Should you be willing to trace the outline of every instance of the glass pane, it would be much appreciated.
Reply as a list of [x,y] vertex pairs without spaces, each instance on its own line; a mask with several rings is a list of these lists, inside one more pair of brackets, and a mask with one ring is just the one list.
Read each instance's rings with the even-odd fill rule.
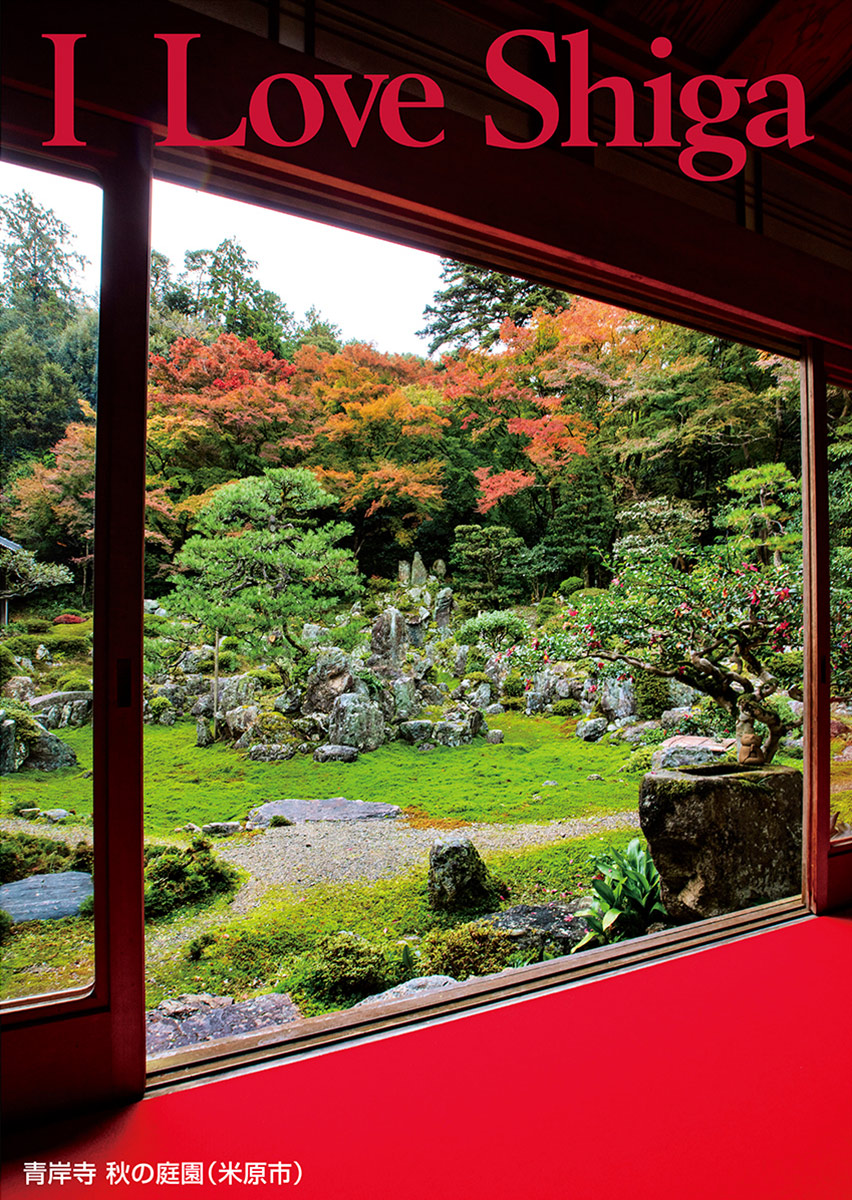
[[2,496],[0,670],[0,785],[0,921],[2,925],[2,1000],[12,1000],[84,986],[94,979],[92,780],[92,598],[95,448],[101,193],[95,186],[5,164],[0,167],[2,258],[0,441]]
[[793,362],[586,299],[173,188],[155,190],[149,417],[149,531],[146,576],[146,795],[149,1054],[294,1021],[400,988],[404,996],[798,893],[801,869],[802,564],[798,370]]
[[852,837],[852,673],[852,424],[849,391],[829,388],[829,505],[831,596],[831,835],[833,842]]

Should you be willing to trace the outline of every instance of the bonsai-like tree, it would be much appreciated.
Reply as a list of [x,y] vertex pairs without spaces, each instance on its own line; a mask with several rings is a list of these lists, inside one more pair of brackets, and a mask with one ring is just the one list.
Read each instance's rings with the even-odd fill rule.
[[33,553],[13,544],[9,546],[0,546],[0,600],[3,606],[3,625],[8,621],[8,600],[30,594],[43,588],[59,586],[73,582],[73,575],[69,568],[63,565],[40,562]]
[[[187,540],[175,561],[178,571],[170,608],[208,628],[214,635],[216,650],[222,633],[237,637],[275,665],[285,682],[292,659],[307,653],[299,638],[302,624],[308,619],[315,620],[360,589],[354,553],[338,544],[353,531],[346,522],[322,521],[321,510],[337,504],[309,470],[275,469],[222,486],[199,510],[195,534]],[[218,652],[214,664],[214,697],[218,704]]]

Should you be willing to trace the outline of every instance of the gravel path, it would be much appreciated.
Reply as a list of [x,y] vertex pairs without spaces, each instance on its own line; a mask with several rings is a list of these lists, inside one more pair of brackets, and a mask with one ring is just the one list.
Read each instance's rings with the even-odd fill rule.
[[[398,820],[375,820],[315,822],[267,830],[261,835],[216,841],[217,854],[250,872],[251,878],[236,896],[231,909],[236,914],[247,913],[268,888],[285,884],[307,887],[324,882],[372,881],[388,878],[428,862],[429,850],[436,838],[447,836],[447,830],[413,826]],[[638,815],[634,810],[582,819],[555,821],[540,825],[471,824],[462,828],[483,855],[558,842],[562,839],[628,827],[638,827]]]

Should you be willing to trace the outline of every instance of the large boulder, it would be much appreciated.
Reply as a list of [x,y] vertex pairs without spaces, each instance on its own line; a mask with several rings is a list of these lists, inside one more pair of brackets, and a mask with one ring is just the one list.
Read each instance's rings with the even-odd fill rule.
[[404,721],[399,726],[400,736],[405,740],[412,743],[416,743],[425,741],[431,738],[434,726],[432,721],[424,719]]
[[604,717],[597,717],[578,722],[576,729],[576,736],[582,740],[592,742],[600,740],[607,731],[608,725],[608,720]]
[[359,750],[355,746],[327,743],[317,747],[313,754],[314,760],[320,763],[331,762],[342,762],[346,763],[356,761],[359,755]]
[[393,701],[394,717],[401,721],[408,721],[416,717],[420,710],[421,704],[416,689],[414,680],[408,676],[390,681],[390,691]]
[[474,735],[471,731],[471,727],[468,721],[456,721],[445,720],[435,722],[429,739],[440,745],[454,748],[470,742]]
[[473,909],[494,901],[498,887],[468,835],[457,833],[435,842],[431,848],[428,878],[428,893],[430,905],[436,909],[455,910]]
[[32,678],[28,676],[12,676],[3,686],[0,692],[1,696],[23,703],[28,703],[36,694],[35,684]]
[[[218,712],[223,714],[242,706],[250,705],[260,686],[258,679],[249,674],[219,678],[218,685]],[[190,716],[197,717],[213,717],[213,680],[207,679],[204,693],[200,694],[190,710]]]
[[17,724],[12,718],[7,718],[4,712],[0,709],[0,775],[11,774],[16,770],[18,765],[17,756],[17,741],[16,734]]
[[428,578],[428,573],[419,551],[416,551],[413,557],[410,576],[410,586],[415,587],[426,585]]
[[399,666],[405,655],[408,643],[408,632],[406,620],[401,611],[394,607],[388,607],[376,617],[371,628],[371,650],[374,657],[391,666]]
[[586,901],[578,901],[568,905],[553,904],[538,906],[522,904],[485,918],[495,929],[509,934],[514,939],[517,951],[535,958],[542,958],[545,951],[566,956],[588,931],[588,926],[584,920],[576,915],[578,909],[586,906]]
[[45,731],[29,746],[29,752],[22,765],[23,769],[51,771],[77,765],[77,757],[74,751],[56,735]]
[[308,675],[301,707],[302,713],[330,713],[337,698],[344,693],[362,690],[352,672],[350,660],[344,652],[336,648],[332,648],[320,655]]
[[331,710],[329,722],[329,740],[333,743],[356,747],[360,751],[373,751],[385,742],[385,723],[381,708],[367,697],[358,693],[345,693],[337,697]]
[[234,739],[238,739],[249,731],[258,718],[259,708],[255,705],[242,705],[225,713],[225,720],[229,733]]
[[733,912],[759,903],[792,896],[801,892],[802,856],[802,773],[786,767],[739,768],[732,765],[654,771],[644,777],[640,788],[639,805],[640,824],[662,881],[662,900],[675,922],[686,922]]
[[723,759],[734,744],[733,740],[718,741],[714,738],[694,735],[679,735],[665,740],[653,754],[651,764],[653,770],[665,770],[716,763]]
[[438,591],[435,601],[435,624],[437,629],[442,630],[446,629],[450,627],[454,605],[452,588],[448,587],[443,587]]
[[622,678],[608,677],[601,681],[597,695],[597,702],[600,709],[609,720],[613,721],[633,715],[636,710],[634,681],[629,675]]
[[59,873],[34,875],[0,886],[0,909],[7,911],[13,922],[54,919],[78,915],[82,902],[93,894],[92,875],[85,872],[68,871]]
[[319,821],[348,821],[368,819],[390,819],[398,817],[401,811],[398,806],[379,802],[368,802],[349,800],[344,797],[332,797],[327,799],[313,800],[290,798],[267,802],[249,811],[246,829],[267,829],[275,817],[283,818],[292,824]]

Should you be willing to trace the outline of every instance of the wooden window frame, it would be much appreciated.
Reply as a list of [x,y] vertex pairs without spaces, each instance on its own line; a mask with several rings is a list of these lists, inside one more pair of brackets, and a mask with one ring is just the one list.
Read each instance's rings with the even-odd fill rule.
[[[30,125],[16,126],[7,141],[11,158],[68,174],[98,178],[104,190],[104,224],[100,329],[95,587],[95,699],[96,979],[91,991],[10,1006],[3,1009],[4,1098],[7,1114],[21,1117],[133,1099],[145,1093],[144,936],[142,905],[142,554],[151,182],[155,167],[159,177],[196,186],[213,163],[211,190],[455,256],[553,283],[787,353],[798,344],[801,354],[807,635],[805,649],[806,702],[805,819],[803,897],[586,953],[580,959],[530,966],[513,977],[461,985],[424,1001],[387,1004],[364,1014],[342,1013],[301,1023],[297,1032],[286,1029],[185,1051],[153,1064],[147,1077],[148,1092],[177,1087],[344,1043],[455,1016],[658,961],[828,910],[852,900],[852,847],[828,847],[828,629],[825,391],[822,345],[753,315],[741,319],[695,287],[689,295],[669,294],[650,281],[647,305],[640,304],[642,281],[631,273],[593,268],[516,233],[367,190],[356,179],[282,167],[280,174],[246,154],[152,151],[152,130],[127,121],[88,117],[89,150],[45,151],[39,131],[50,126],[44,101],[29,98],[35,114]],[[60,1043],[63,1073],[54,1071]],[[53,1081],[49,1100],[44,1095],[44,1080]]]

